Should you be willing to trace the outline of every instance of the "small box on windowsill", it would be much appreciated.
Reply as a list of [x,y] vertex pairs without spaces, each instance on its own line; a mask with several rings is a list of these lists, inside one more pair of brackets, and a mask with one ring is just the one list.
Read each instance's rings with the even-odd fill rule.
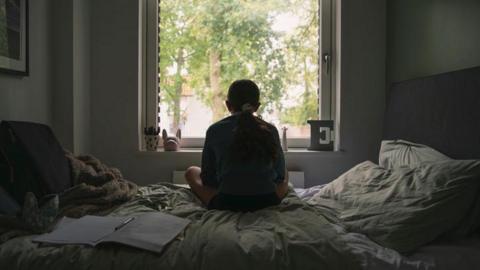
[[307,150],[322,151],[333,151],[334,147],[334,120],[307,120],[308,124],[310,124],[311,132],[310,141],[310,145]]

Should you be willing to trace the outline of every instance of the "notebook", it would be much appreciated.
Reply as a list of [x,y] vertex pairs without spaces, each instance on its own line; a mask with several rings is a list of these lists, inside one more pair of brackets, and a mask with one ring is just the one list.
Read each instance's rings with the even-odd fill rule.
[[145,250],[161,253],[164,247],[186,228],[190,222],[189,220],[158,212],[151,212],[142,214],[137,216],[121,217],[115,217],[85,216],[78,219],[64,218],[60,220],[55,229],[50,233],[41,235],[33,239],[34,242],[54,244],[79,244],[95,246],[101,243],[118,243],[134,247]]

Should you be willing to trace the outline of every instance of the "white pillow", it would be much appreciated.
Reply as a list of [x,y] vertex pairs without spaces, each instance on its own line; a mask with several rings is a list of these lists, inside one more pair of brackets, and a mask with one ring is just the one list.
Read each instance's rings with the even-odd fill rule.
[[415,167],[424,162],[430,162],[450,160],[450,158],[430,147],[425,145],[413,143],[405,140],[382,140],[379,156],[379,165],[384,168],[391,169],[404,166],[411,167]]
[[364,234],[381,245],[402,252],[409,252],[440,237],[456,238],[467,236],[476,230],[479,225],[480,210],[478,198],[480,191],[480,161],[470,160],[449,160],[430,162],[424,162],[415,167],[403,167],[388,169],[379,166],[369,161],[361,163],[328,184],[306,202],[332,210],[346,227],[350,231]]
[[[418,144],[403,140],[382,140],[379,158],[379,165],[384,168],[391,169],[402,167],[416,168],[425,162],[440,162],[452,159],[434,149],[426,145]],[[472,229],[478,228],[480,233],[480,194],[478,194],[476,201],[471,207],[471,214],[467,216],[462,223],[464,225],[459,227],[456,232],[460,235],[466,235],[471,233]]]

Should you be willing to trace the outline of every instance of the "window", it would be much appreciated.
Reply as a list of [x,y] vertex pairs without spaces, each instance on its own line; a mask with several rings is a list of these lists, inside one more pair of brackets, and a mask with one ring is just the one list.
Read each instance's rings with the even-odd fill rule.
[[334,101],[332,86],[332,0],[269,0],[232,0],[228,1],[208,0],[147,0],[146,12],[146,69],[145,122],[157,125],[173,135],[179,127],[182,131],[183,143],[189,146],[201,146],[208,126],[228,115],[224,102],[229,84],[237,79],[246,78],[254,80],[260,87],[262,105],[258,113],[265,120],[279,128],[288,127],[289,146],[307,146],[310,132],[307,119],[333,119]]

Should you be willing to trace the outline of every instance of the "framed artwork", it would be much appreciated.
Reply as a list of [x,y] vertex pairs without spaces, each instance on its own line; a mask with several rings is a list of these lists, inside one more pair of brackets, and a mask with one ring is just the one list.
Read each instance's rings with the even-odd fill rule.
[[24,76],[28,76],[28,0],[0,0],[0,72]]

